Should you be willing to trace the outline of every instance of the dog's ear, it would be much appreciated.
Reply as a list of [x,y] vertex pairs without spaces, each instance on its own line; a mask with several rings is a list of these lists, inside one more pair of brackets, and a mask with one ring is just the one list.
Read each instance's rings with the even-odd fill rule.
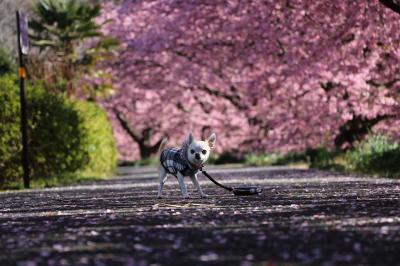
[[190,146],[191,143],[193,143],[194,139],[192,132],[191,134],[190,132],[187,138],[187,142]]
[[209,145],[210,148],[214,148],[216,140],[216,134],[214,133],[212,133],[209,137],[207,141]]

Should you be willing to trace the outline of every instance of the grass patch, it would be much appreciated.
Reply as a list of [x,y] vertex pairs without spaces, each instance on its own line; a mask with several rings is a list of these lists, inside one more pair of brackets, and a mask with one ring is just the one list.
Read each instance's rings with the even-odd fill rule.
[[255,154],[247,154],[245,157],[245,163],[246,165],[255,166],[268,166],[289,165],[302,165],[308,162],[307,157],[305,153],[294,153],[282,154],[274,153],[270,153],[268,154],[257,155]]
[[[30,188],[33,189],[46,188],[64,186],[86,182],[91,181],[97,181],[106,179],[108,177],[104,175],[78,175],[68,174],[62,176],[47,178],[39,179],[35,179],[31,180],[30,184]],[[24,189],[23,182],[22,180],[18,181],[11,181],[3,184],[0,190],[15,190]]]

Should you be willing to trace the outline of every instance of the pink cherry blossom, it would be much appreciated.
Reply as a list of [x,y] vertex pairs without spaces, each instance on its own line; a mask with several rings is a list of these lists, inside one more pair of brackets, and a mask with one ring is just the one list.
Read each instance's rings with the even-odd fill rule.
[[296,151],[321,145],[338,148],[351,146],[353,141],[366,133],[362,129],[373,127],[387,133],[399,134],[393,125],[398,125],[400,78],[399,52],[400,48],[400,15],[377,1],[325,1],[303,0],[280,1],[202,0],[136,1],[127,0],[104,4],[103,20],[112,19],[111,23],[105,25],[104,32],[121,40],[122,45],[116,62],[105,63],[109,72],[113,74],[118,93],[101,103],[110,114],[122,159],[135,159],[148,156],[154,152],[161,138],[167,134],[170,138],[170,145],[179,144],[188,132],[193,132],[197,138],[204,138],[211,132],[216,132],[218,137],[216,148],[217,152],[229,151],[240,152]]

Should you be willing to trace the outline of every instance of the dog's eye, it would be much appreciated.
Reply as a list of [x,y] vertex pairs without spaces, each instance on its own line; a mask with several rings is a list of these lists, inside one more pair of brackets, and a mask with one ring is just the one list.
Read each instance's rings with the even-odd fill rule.
[[194,149],[190,150],[191,154],[194,154],[196,152],[193,150]]
[[204,156],[207,152],[207,150],[202,150],[202,154],[204,154]]

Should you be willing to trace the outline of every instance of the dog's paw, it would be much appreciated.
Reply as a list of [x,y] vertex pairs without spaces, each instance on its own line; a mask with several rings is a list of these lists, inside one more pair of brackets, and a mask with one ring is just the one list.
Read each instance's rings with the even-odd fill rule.
[[201,196],[201,198],[207,198],[210,196],[204,193],[202,193]]
[[184,199],[189,199],[190,198],[189,194],[186,194],[181,196],[183,200]]
[[163,198],[162,195],[157,195],[157,199],[162,199]]

